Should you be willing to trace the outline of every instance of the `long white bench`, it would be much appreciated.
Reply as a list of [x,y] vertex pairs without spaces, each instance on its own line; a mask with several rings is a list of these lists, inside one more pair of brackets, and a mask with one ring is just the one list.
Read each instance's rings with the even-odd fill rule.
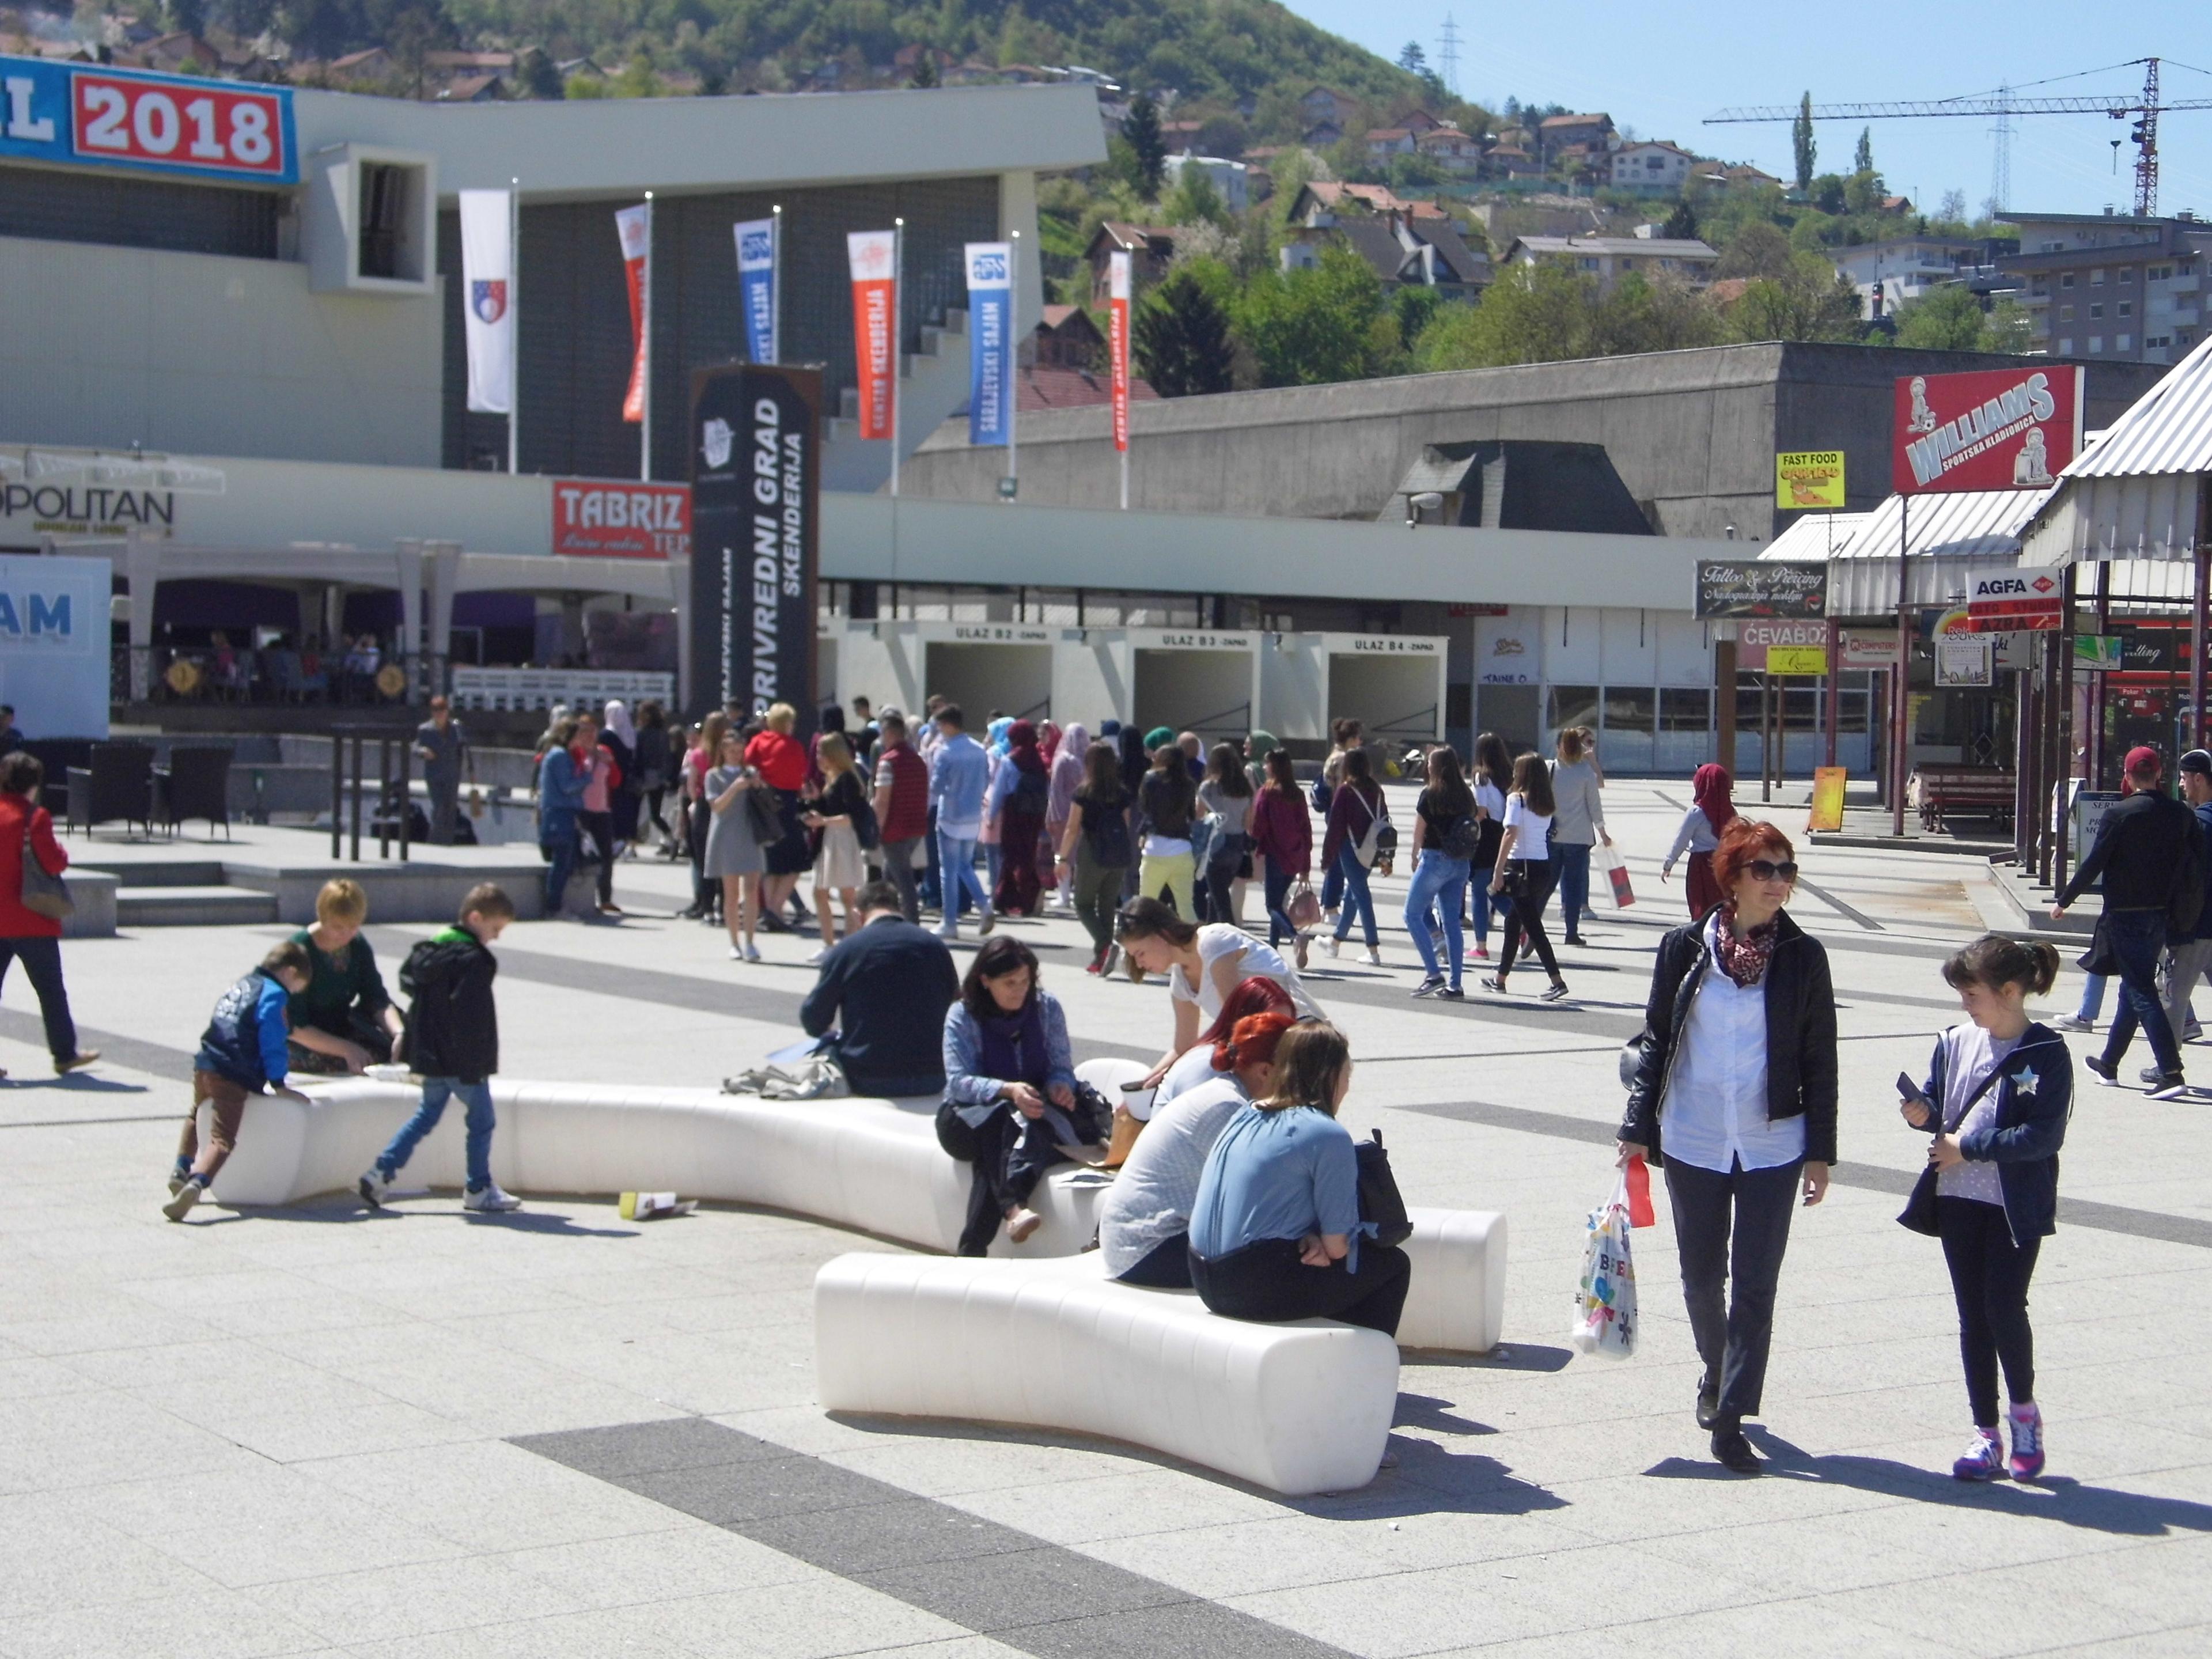
[[814,1298],[817,1396],[825,1409],[1006,1423],[1097,1434],[1151,1448],[1289,1495],[1353,1490],[1371,1480],[1383,1453],[1397,1399],[1398,1349],[1381,1334],[1322,1320],[1266,1326],[1210,1315],[1192,1292],[1142,1290],[1104,1279],[1096,1255],[1024,1263],[850,1253],[818,1270]]
[[[760,1205],[939,1251],[954,1249],[964,1219],[970,1169],[944,1153],[934,1135],[935,1098],[769,1101],[704,1089],[495,1080],[492,1175],[503,1186],[522,1194],[676,1190],[689,1197]],[[401,1082],[301,1079],[309,1103],[263,1095],[248,1100],[236,1150],[213,1184],[216,1199],[238,1206],[276,1206],[351,1187],[419,1103],[419,1090]],[[1413,1209],[1413,1280],[1398,1339],[1407,1347],[1485,1352],[1500,1340],[1507,1255],[1505,1218],[1488,1212]],[[1024,1260],[1076,1256],[1091,1241],[1106,1176],[1065,1166],[1049,1173],[1031,1200],[1043,1224],[1018,1250],[1001,1232],[992,1255]],[[404,1183],[458,1188],[465,1176],[463,1109],[457,1101],[410,1161]],[[1098,1061],[1078,1068],[1089,1082],[1114,1088],[1130,1062]]]

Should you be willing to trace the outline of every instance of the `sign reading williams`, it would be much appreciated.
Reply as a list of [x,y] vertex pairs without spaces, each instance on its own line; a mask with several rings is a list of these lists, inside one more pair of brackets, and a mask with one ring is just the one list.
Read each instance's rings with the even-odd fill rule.
[[694,718],[728,702],[757,712],[781,701],[798,710],[801,735],[813,726],[818,558],[820,372],[762,364],[697,370],[692,382],[692,683],[688,694]]
[[1696,576],[1695,616],[1701,619],[1735,617],[1819,617],[1826,615],[1826,564],[1820,562],[1700,560]]

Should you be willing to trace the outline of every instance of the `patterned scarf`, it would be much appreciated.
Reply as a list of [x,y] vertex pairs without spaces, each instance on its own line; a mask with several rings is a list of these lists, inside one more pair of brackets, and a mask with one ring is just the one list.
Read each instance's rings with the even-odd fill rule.
[[1779,917],[1740,935],[1735,927],[1735,907],[1732,900],[1716,912],[1716,957],[1723,972],[1741,988],[1750,988],[1761,983],[1770,964],[1777,942]]

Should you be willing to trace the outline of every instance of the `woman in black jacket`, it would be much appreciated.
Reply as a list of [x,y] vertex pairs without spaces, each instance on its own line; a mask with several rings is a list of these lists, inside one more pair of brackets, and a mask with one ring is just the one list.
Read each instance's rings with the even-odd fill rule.
[[1728,825],[1712,860],[1724,901],[1701,921],[1668,932],[1658,950],[1638,1066],[1619,1139],[1622,1158],[1643,1155],[1663,1167],[1674,1216],[1687,1315],[1705,1369],[1698,1390],[1697,1422],[1711,1432],[1714,1456],[1735,1472],[1756,1474],[1763,1466],[1741,1430],[1743,1418],[1759,1413],[1771,1330],[1774,1297],[1796,1201],[1820,1203],[1836,1155],[1838,1060],[1834,1000],[1826,951],[1782,909],[1797,873],[1790,843],[1773,824],[1739,817]]

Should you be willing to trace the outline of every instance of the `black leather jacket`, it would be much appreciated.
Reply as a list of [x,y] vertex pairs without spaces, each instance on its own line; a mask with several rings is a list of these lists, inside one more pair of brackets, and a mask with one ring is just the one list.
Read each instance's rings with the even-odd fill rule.
[[[1767,1109],[1770,1121],[1800,1115],[1805,1118],[1808,1161],[1832,1164],[1836,1160],[1838,1066],[1834,997],[1828,963],[1822,945],[1805,933],[1784,911],[1777,915],[1777,945],[1764,981],[1767,1044]],[[1662,1164],[1661,1111],[1674,1049],[1711,958],[1704,941],[1704,921],[1672,929],[1661,942],[1650,995],[1640,1059],[1620,1134],[1621,1139],[1644,1146],[1654,1164]]]

